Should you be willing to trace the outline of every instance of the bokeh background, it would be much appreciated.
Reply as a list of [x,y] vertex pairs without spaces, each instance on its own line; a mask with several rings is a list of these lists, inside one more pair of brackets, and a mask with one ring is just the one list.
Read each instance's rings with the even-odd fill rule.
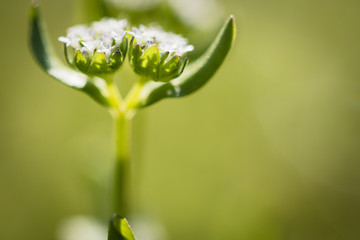
[[[144,110],[136,117],[134,125],[134,150],[136,185],[133,208],[162,224],[170,240],[228,239],[233,240],[354,240],[360,237],[360,161],[360,59],[360,28],[359,2],[354,0],[337,1],[333,0],[221,0],[207,8],[189,15],[202,18],[202,25],[196,26],[198,19],[175,29],[191,39],[200,52],[212,38],[216,29],[229,14],[235,14],[238,32],[236,42],[224,64],[207,86],[194,95],[181,99],[165,100]],[[86,96],[60,84],[46,75],[33,60],[27,46],[29,0],[1,1],[0,116],[0,239],[9,240],[32,239],[42,240],[57,239],[59,224],[71,216],[80,215],[105,218],[107,196],[106,187],[112,159],[112,123],[108,113]],[[44,18],[55,49],[61,54],[61,45],[56,40],[58,36],[65,34],[66,28],[85,19],[83,12],[87,8],[78,1],[42,0],[41,5]],[[140,14],[145,21],[155,21],[157,17],[170,29],[172,21],[183,21],[179,18],[162,17],[155,11],[150,14]],[[145,10],[134,9],[122,14],[131,16]],[[200,1],[192,0],[183,6],[193,8]],[[125,67],[124,76],[131,75]],[[191,10],[183,9],[182,14]]]

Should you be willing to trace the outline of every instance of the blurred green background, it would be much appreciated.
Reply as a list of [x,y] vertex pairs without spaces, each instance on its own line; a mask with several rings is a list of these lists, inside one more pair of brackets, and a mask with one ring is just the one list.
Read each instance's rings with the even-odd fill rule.
[[[136,168],[138,190],[134,198],[135,207],[163,224],[170,240],[228,239],[253,240],[350,240],[359,238],[360,192],[360,111],[359,82],[360,28],[359,2],[354,0],[334,1],[330,0],[222,0],[218,18],[223,19],[231,13],[236,16],[238,35],[234,46],[223,66],[206,87],[194,95],[181,99],[163,101],[142,111],[135,119],[134,155],[140,167]],[[34,62],[27,47],[28,22],[27,15],[29,0],[1,1],[1,23],[0,150],[0,239],[9,240],[32,239],[43,240],[56,239],[57,225],[72,215],[99,215],[107,198],[103,189],[112,158],[112,122],[106,111],[86,96],[60,84],[46,75]],[[42,12],[54,45],[61,54],[61,45],[56,40],[74,21],[74,1],[42,0]],[[209,41],[211,34],[203,34],[204,41]]]

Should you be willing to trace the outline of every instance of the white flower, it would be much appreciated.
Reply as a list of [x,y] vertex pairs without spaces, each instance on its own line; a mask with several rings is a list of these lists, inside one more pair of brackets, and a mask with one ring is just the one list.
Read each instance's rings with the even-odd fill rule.
[[129,60],[130,64],[133,68],[134,72],[140,75],[147,80],[167,82],[181,75],[187,63],[187,58],[182,55],[194,49],[193,45],[189,45],[187,39],[173,33],[165,32],[161,27],[146,27],[141,24],[138,28],[134,27],[130,33],[132,34],[134,38],[129,47]]
[[65,43],[67,47],[71,47],[75,50],[80,50],[83,54],[87,53],[90,57],[96,52],[100,52],[105,53],[108,58],[111,52],[115,49],[119,47],[126,32],[125,28],[128,24],[127,20],[120,20],[109,18],[103,18],[101,21],[93,22],[90,26],[86,25],[77,25],[72,27],[68,29],[66,37],[59,37],[58,41]]
[[69,57],[66,53],[67,61],[71,66],[76,66],[79,71],[89,75],[102,76],[106,74],[112,74],[120,68],[125,58],[128,45],[128,40],[125,36],[127,32],[126,28],[128,24],[127,20],[120,20],[109,18],[104,18],[101,20],[88,25],[79,25],[69,28],[66,36],[59,37],[59,41],[64,43],[67,48],[72,48],[74,51],[74,57]]
[[[166,32],[160,27],[146,27],[141,24],[138,28],[134,27],[131,32],[126,30],[128,23],[126,20],[120,20],[109,18],[103,18],[101,21],[94,22],[90,25],[79,25],[69,28],[65,37],[60,37],[59,41],[64,43],[67,48],[73,48],[75,52],[73,59],[69,59],[68,55],[66,55],[68,64],[78,67],[77,69],[86,74],[98,76],[114,73],[122,64],[126,57],[128,45],[129,47],[129,61],[135,72],[149,79],[156,81],[168,81],[180,75],[187,63],[187,58],[181,57],[186,53],[194,49],[193,45],[189,45],[187,39],[173,33]],[[129,46],[126,34],[132,35],[134,40]]]
[[194,49],[193,45],[188,45],[188,40],[174,33],[166,32],[160,27],[145,27],[144,25],[140,25],[139,28],[133,27],[131,33],[135,38],[137,43],[146,47],[150,47],[154,45],[158,46],[160,53],[170,52],[170,56],[174,54],[180,56],[187,52],[193,51]]

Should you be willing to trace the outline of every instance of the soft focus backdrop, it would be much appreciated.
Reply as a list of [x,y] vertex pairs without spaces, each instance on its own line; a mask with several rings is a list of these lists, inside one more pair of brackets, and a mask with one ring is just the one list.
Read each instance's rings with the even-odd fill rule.
[[[238,34],[236,43],[222,67],[208,85],[199,92],[183,99],[165,100],[143,111],[135,118],[134,156],[141,167],[136,168],[137,190],[134,199],[135,207],[163,224],[170,240],[238,240],[354,240],[360,236],[359,220],[360,210],[360,67],[360,31],[359,2],[354,0],[337,1],[333,0],[223,0],[218,2],[222,9],[205,22],[215,18],[223,21],[229,13],[236,16]],[[28,0],[1,1],[0,74],[0,239],[9,240],[35,239],[40,240],[56,239],[58,224],[72,215],[101,215],[105,198],[102,190],[112,156],[112,122],[106,111],[97,105],[88,97],[60,84],[46,75],[34,62],[27,47],[28,24],[27,20]],[[76,22],[74,1],[42,0],[42,12],[54,45],[60,54],[62,45],[55,40]],[[212,34],[203,34],[204,41],[209,41]],[[195,34],[199,40],[200,30]]]

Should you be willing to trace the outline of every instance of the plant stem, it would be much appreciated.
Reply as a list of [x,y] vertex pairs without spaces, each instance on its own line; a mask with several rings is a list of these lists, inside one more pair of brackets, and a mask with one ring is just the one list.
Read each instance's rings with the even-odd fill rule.
[[138,103],[139,97],[139,93],[140,95],[142,88],[143,90],[144,83],[144,79],[140,79],[137,83],[135,83],[133,87],[132,87],[125,100],[125,104],[124,105],[127,112],[129,110],[135,108]]
[[116,137],[116,161],[114,181],[114,189],[113,212],[121,215],[122,216],[127,217],[129,213],[130,186],[130,182],[131,176],[130,172],[131,164],[130,160],[131,124],[132,117],[125,113],[117,112],[117,114],[114,114]]
[[124,217],[128,217],[130,210],[131,178],[131,125],[132,119],[136,112],[135,107],[137,103],[139,94],[140,94],[143,84],[140,80],[132,89],[124,101],[122,99],[116,85],[112,84],[108,86],[109,90],[111,94],[110,99],[113,107],[111,110],[112,115],[115,122],[116,163],[115,167],[113,197],[113,213],[116,213]]
[[120,106],[120,105],[123,101],[122,97],[118,89],[118,88],[114,82],[110,79],[107,83],[107,87],[108,91],[110,94],[109,98],[110,104],[115,110],[116,108],[115,112],[117,112]]

